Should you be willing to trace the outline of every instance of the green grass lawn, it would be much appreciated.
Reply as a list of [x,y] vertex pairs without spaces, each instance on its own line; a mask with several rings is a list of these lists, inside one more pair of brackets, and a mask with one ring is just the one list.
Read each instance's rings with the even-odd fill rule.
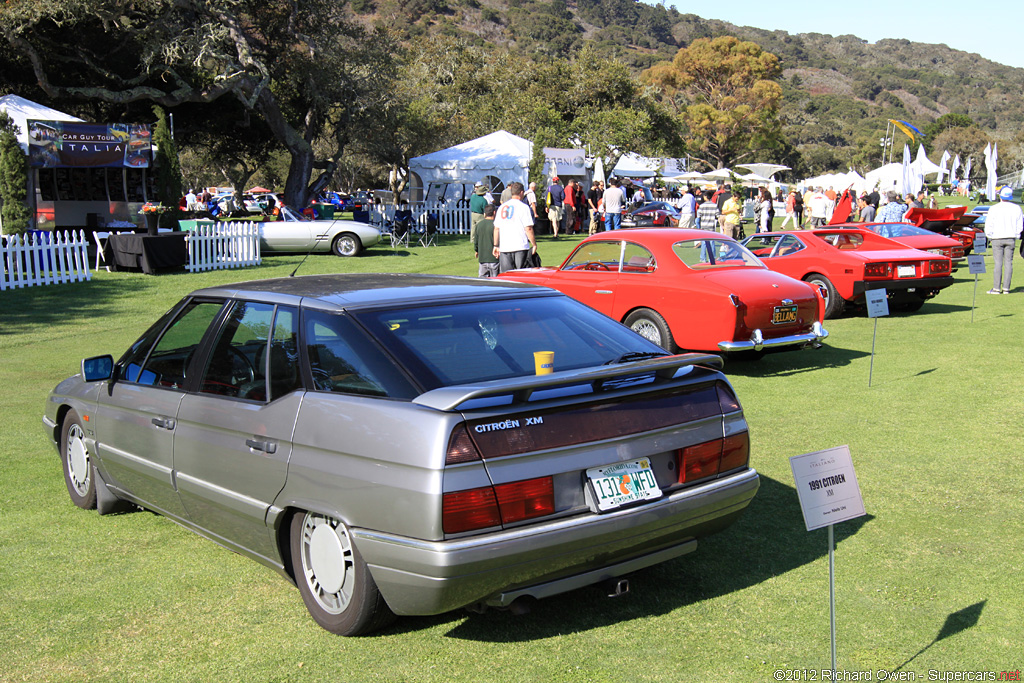
[[[820,350],[772,354],[756,362],[729,362],[725,368],[743,403],[751,430],[752,464],[762,475],[762,488],[743,518],[727,531],[704,541],[695,553],[634,575],[631,595],[608,600],[594,587],[543,601],[528,615],[453,613],[405,620],[376,635],[352,639],[331,636],[308,618],[297,590],[274,573],[146,511],[100,518],[69,503],[59,461],[40,427],[46,393],[90,354],[119,353],[189,290],[219,283],[289,274],[302,257],[275,255],[258,268],[193,275],[96,273],[92,282],[0,292],[0,400],[5,436],[0,447],[0,631],[3,647],[1,681],[771,681],[775,669],[824,669],[830,664],[826,530],[805,531],[787,458],[844,443],[850,446],[868,516],[836,526],[838,668],[851,671],[900,670],[927,681],[928,671],[998,671],[1021,669],[1024,511],[1020,439],[1024,392],[1021,339],[1024,265],[1012,296],[985,296],[991,275],[980,278],[973,324],[974,278],[961,269],[955,283],[917,313],[878,319],[872,386],[867,387],[874,321],[855,315],[828,322],[828,344]],[[440,247],[397,250],[377,246],[358,259],[310,256],[298,273],[406,271],[471,275],[477,271],[467,239],[442,237]],[[540,238],[544,263],[557,264],[577,240]]]

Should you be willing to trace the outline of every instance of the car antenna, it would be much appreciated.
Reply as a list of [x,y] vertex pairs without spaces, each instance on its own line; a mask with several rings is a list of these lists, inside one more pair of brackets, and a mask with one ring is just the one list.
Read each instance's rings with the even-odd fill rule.
[[313,251],[316,247],[324,238],[323,236],[319,236],[315,240],[310,249],[296,267],[290,274],[289,277],[294,277],[299,269],[303,265],[305,261],[308,257]]

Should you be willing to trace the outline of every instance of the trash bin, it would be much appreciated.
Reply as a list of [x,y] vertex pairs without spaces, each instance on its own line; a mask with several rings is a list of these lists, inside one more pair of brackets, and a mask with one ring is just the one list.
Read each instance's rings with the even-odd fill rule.
[[328,203],[319,203],[314,205],[315,208],[321,220],[333,220],[335,212],[335,205]]

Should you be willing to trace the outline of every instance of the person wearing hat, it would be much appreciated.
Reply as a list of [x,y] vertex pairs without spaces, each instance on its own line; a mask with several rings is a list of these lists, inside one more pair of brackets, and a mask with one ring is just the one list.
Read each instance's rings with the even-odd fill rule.
[[994,259],[994,284],[988,294],[1006,294],[1010,293],[1014,248],[1015,242],[1024,227],[1024,212],[1019,205],[1012,201],[1013,191],[1011,187],[1003,186],[999,192],[1000,202],[990,208],[986,219],[984,232],[992,247]]
[[475,236],[478,223],[484,218],[484,209],[490,202],[486,197],[489,188],[479,181],[474,185],[474,191],[470,199],[471,223],[470,241],[475,245]]

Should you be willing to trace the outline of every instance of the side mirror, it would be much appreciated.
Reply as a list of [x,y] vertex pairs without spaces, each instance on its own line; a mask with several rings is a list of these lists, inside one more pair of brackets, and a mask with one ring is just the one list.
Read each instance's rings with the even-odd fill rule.
[[99,356],[83,359],[81,362],[81,375],[86,382],[104,381],[111,378],[114,365],[113,357],[108,354],[107,355]]

